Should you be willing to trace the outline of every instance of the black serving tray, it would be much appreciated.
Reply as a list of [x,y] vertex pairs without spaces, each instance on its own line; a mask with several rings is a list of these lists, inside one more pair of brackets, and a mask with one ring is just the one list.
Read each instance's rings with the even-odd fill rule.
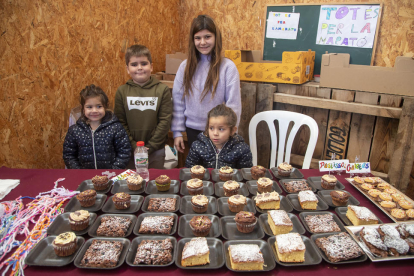
[[[354,226],[350,220],[346,217],[346,215],[348,208],[346,207],[338,207],[334,209],[339,218],[343,221],[345,225],[350,226]],[[383,224],[383,222],[377,216],[378,222],[378,224]],[[363,226],[362,224],[361,226]]]
[[142,187],[141,189],[134,191],[135,190],[130,190],[128,187],[126,180],[117,180],[112,187],[111,193],[114,194],[122,192],[132,195],[140,194],[144,193],[146,184],[146,182],[147,181],[143,180]]
[[[150,195],[146,196],[144,201],[142,205],[142,211],[145,212],[154,212],[148,210],[149,200],[152,198],[176,198],[176,204],[175,208],[172,212],[176,212],[179,210],[181,197],[179,195],[169,194],[152,194],[154,195]],[[168,211],[170,212],[172,211]],[[162,213],[161,211],[160,213]]]
[[[252,195],[257,195],[258,191],[258,189],[257,180],[251,180],[246,182],[248,190]],[[273,182],[272,191],[276,191],[277,193],[282,194],[282,190],[281,189],[277,183],[276,181],[272,180]]]
[[[192,178],[191,175],[191,168],[182,168],[180,171],[179,178],[180,180],[185,181],[186,181]],[[208,169],[206,167],[205,169],[205,174],[204,172],[203,180],[207,180],[206,181],[210,180],[210,174]]]
[[[78,187],[76,190],[77,191],[83,192],[83,191],[91,189],[91,190],[95,190],[94,186],[91,179],[87,179],[89,180],[84,180]],[[97,194],[105,194],[109,192],[112,187],[113,183],[113,181],[111,180],[107,181],[109,182],[108,187],[104,190],[96,190]]]
[[[344,261],[336,262],[331,262],[327,256],[325,254],[322,249],[319,248],[316,244],[316,239],[326,237],[333,235],[340,234],[338,233],[321,233],[319,234],[314,234],[311,236],[311,240],[314,245],[319,251],[319,253],[323,259],[327,262],[331,264],[337,265],[338,264],[347,264],[354,263],[363,262],[367,260],[367,256],[364,252],[362,255],[357,258]],[[364,251],[361,247],[361,251],[362,251],[365,252]],[[350,238],[352,239],[351,235]],[[357,242],[356,242],[357,244],[359,243]]]
[[[342,207],[341,206],[337,206],[333,204],[332,199],[331,195],[330,197],[330,192],[333,190],[322,190],[317,193],[329,206],[334,208],[338,207]],[[343,206],[353,205],[357,205],[356,206],[360,205],[360,202],[348,192],[346,191],[342,191],[347,193],[352,196],[350,196],[347,203]]]
[[305,236],[301,235],[302,240],[304,243],[306,248],[305,255],[305,260],[303,263],[283,262],[279,261],[276,250],[275,245],[276,236],[272,236],[267,240],[269,245],[271,248],[272,254],[274,258],[277,263],[283,266],[301,266],[316,265],[322,262],[322,258],[320,255],[319,251],[315,244],[311,242],[311,240]]
[[[213,182],[209,181],[203,181],[203,194],[207,196],[211,196],[214,195],[214,186]],[[181,183],[180,194],[184,196],[189,195],[190,195],[188,190],[187,187],[187,181],[185,181]]]
[[[228,201],[229,197],[221,197],[217,199],[218,211],[218,213],[222,216],[234,216],[238,213],[234,212],[230,211],[230,210],[228,206]],[[246,205],[243,210],[244,211],[246,211],[253,212],[255,215],[256,211],[253,199],[247,198],[246,199]]]
[[[124,238],[112,238],[101,237],[97,238],[92,238],[85,242],[85,243],[79,252],[74,261],[74,265],[79,268],[90,269],[94,269],[111,270],[119,267],[124,263],[126,255],[128,251],[130,246],[130,242],[128,239]],[[81,265],[81,262],[84,255],[91,244],[93,240],[102,240],[113,241],[117,241],[122,242],[123,246],[117,265],[114,267],[106,268],[108,267],[86,267]]]
[[[280,210],[284,210],[288,213],[292,212],[293,211],[293,207],[291,203],[285,196],[279,195],[280,201]],[[270,209],[263,209],[259,208],[256,204],[256,210],[261,213],[267,213],[268,210],[272,210]],[[253,197],[253,199],[254,201],[256,197]]]
[[180,182],[177,180],[171,180],[171,182],[170,187],[168,191],[158,191],[157,186],[156,188],[155,180],[150,180],[146,186],[145,191],[146,194],[178,194],[180,189]]
[[111,196],[106,202],[102,209],[103,212],[107,213],[111,213],[130,214],[138,212],[144,200],[144,197],[140,195],[131,195],[131,203],[129,208],[125,209],[116,209],[112,199],[115,196]]
[[219,217],[209,214],[186,214],[188,215],[184,215],[179,218],[178,231],[178,235],[181,237],[196,237],[191,229],[190,224],[189,226],[190,221],[193,217],[202,215],[208,217],[212,223],[209,234],[208,233],[207,237],[214,237],[216,238],[220,236],[222,231],[221,230],[221,226],[220,222]]
[[317,194],[316,197],[318,200],[317,208],[316,210],[302,209],[299,202],[298,198],[298,194],[288,194],[287,197],[295,210],[299,212],[313,212],[324,211],[329,209],[329,207]]
[[[330,190],[322,188],[321,183],[321,177],[319,176],[317,177],[309,177],[308,180],[314,185],[316,189],[320,190],[324,190],[324,191],[328,190],[329,191],[333,191],[331,190]],[[336,185],[333,190],[341,190],[345,189],[345,187],[338,179]]]
[[283,179],[279,180],[280,185],[284,191],[288,194],[296,194],[300,192],[293,193],[289,192],[288,191],[285,186],[285,183],[287,183],[291,181],[296,181],[305,180],[314,193],[316,193],[317,189],[316,188],[313,184],[313,183],[305,179]]
[[278,173],[278,171],[277,167],[272,167],[271,170],[274,176],[278,179],[301,179],[305,176],[298,170],[300,169],[293,168],[291,173],[290,176],[280,176]]
[[[126,257],[126,262],[129,266],[138,267],[162,267],[169,266],[174,263],[175,257],[177,253],[177,239],[171,236],[153,235],[154,236],[148,235],[142,235],[135,238],[131,241],[131,244],[128,253]],[[167,239],[171,240],[172,246],[173,246],[172,253],[172,259],[169,263],[161,265],[157,265],[151,264],[152,265],[144,264],[134,264],[134,260],[138,249],[139,244],[144,240],[164,240]]]
[[137,218],[135,215],[129,214],[105,214],[101,215],[96,219],[94,224],[89,228],[88,235],[92,237],[107,237],[105,236],[98,236],[97,234],[97,230],[101,224],[101,220],[103,217],[110,216],[114,217],[116,216],[121,217],[125,217],[131,219],[131,223],[125,236],[121,237],[122,238],[128,237],[131,234],[136,222],[137,222]]
[[58,235],[52,235],[47,237],[46,237],[38,242],[34,248],[32,248],[25,259],[25,264],[31,266],[49,266],[58,267],[67,265],[73,262],[73,261],[79,252],[81,248],[85,241],[84,237],[77,237],[77,248],[75,253],[69,256],[63,257],[57,256],[54,250],[53,246],[53,242]]
[[[302,223],[305,227],[308,232],[312,234],[322,234],[311,231],[305,220],[305,217],[309,215],[313,216],[314,215],[324,215],[328,214],[332,216],[334,220],[340,229],[340,231],[335,231],[338,232],[346,232],[346,230],[342,222],[335,214],[328,211],[324,211],[320,212],[303,212],[299,213],[299,217]],[[332,233],[330,232],[324,232],[327,233]]]
[[203,265],[199,266],[183,267],[181,264],[182,254],[185,243],[189,242],[193,238],[184,238],[180,239],[177,245],[177,252],[175,262],[176,266],[182,269],[216,269],[220,268],[224,265],[225,259],[223,250],[223,245],[222,241],[216,238],[207,237],[206,239],[209,249],[209,255],[210,263]]
[[177,214],[169,212],[161,212],[157,213],[153,212],[148,212],[150,213],[143,213],[138,216],[137,221],[133,230],[134,235],[138,235],[143,236],[141,235],[156,236],[168,236],[163,234],[158,233],[154,234],[148,233],[139,233],[139,228],[140,230],[141,223],[145,217],[156,216],[170,216],[174,217],[173,227],[172,225],[171,231],[168,235],[173,235],[176,233],[178,222],[178,218]]
[[79,231],[75,231],[71,229],[70,223],[69,219],[70,213],[63,213],[56,217],[54,221],[52,223],[47,230],[47,235],[49,236],[54,235],[58,235],[62,233],[69,232],[73,232],[78,236],[82,235],[87,233],[89,229],[95,220],[97,216],[95,213],[89,213],[90,215],[89,220],[89,224],[87,228],[83,230]]
[[201,215],[206,214],[213,214],[217,213],[217,200],[215,197],[211,196],[207,196],[209,202],[207,207],[207,211],[203,213],[197,213],[192,209],[192,205],[191,200],[193,196],[189,195],[190,196],[183,196],[181,199],[180,209],[180,213],[185,214],[197,214]]
[[[239,182],[243,180],[243,177],[240,170],[238,169],[233,169],[233,176],[232,180]],[[213,171],[212,169],[211,175],[213,182],[222,182],[219,177],[219,169],[214,169]]]
[[[271,250],[269,246],[269,244],[262,240],[258,239],[254,240],[234,240],[225,242],[224,247],[226,261],[226,265],[228,269],[236,272],[260,272],[269,271],[273,270],[276,266],[276,264],[273,259],[271,255]],[[261,252],[263,256],[264,262],[263,270],[247,271],[233,270],[231,267],[230,257],[229,253],[229,249],[228,249],[230,245],[235,245],[238,244],[255,244],[259,246],[260,252]]]
[[[252,176],[251,175],[251,168],[245,168],[241,169],[241,172],[244,179],[250,181],[248,180],[253,180]],[[264,178],[265,177],[266,177],[272,180],[273,178],[273,176],[267,168],[265,174]]]
[[222,237],[225,239],[230,240],[259,239],[263,238],[265,234],[264,233],[261,227],[259,222],[256,223],[254,230],[250,233],[243,233],[237,230],[237,228],[235,220],[235,216],[225,216],[221,218],[220,217],[220,221],[222,230]]
[[[293,226],[293,228],[291,232],[295,232],[300,234],[302,235],[306,233],[306,231],[299,219],[298,220],[297,216],[291,213],[287,213],[292,222]],[[261,214],[259,217],[259,224],[260,222],[262,228],[266,234],[266,235],[270,236],[274,236],[274,235],[269,225],[268,220],[268,214]]]
[[[215,184],[215,195],[218,197],[225,197],[224,190],[223,191],[223,186],[225,182],[218,182],[216,183]],[[246,197],[249,196],[249,192],[247,188],[247,184],[242,182],[238,182],[240,186],[238,194],[240,194]]]
[[107,198],[107,195],[103,194],[97,194],[96,200],[95,204],[89,207],[82,207],[79,202],[76,196],[73,196],[67,204],[65,208],[64,207],[65,212],[73,212],[82,209],[82,210],[86,210],[90,212],[95,212],[100,210],[104,204]]

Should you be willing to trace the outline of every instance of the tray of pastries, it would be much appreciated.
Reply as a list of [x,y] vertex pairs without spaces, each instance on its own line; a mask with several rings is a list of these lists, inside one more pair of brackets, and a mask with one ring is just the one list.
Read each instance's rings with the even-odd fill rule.
[[414,221],[414,201],[390,184],[378,177],[359,177],[357,176],[353,178],[346,178],[347,181],[363,194],[395,222],[406,221]]
[[360,246],[365,252],[370,259],[374,262],[397,260],[414,259],[414,222],[401,222],[399,223],[392,223],[377,225],[345,226],[345,228],[351,236]]

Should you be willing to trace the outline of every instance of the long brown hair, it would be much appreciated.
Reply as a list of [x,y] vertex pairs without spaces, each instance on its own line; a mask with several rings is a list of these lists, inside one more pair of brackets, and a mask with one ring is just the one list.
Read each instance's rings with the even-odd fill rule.
[[219,29],[212,18],[207,15],[199,15],[197,18],[193,19],[188,40],[188,55],[186,67],[185,69],[183,82],[184,88],[184,97],[193,93],[192,89],[193,77],[200,59],[200,54],[195,46],[194,39],[194,35],[200,31],[207,30],[215,35],[215,45],[210,54],[210,66],[200,101],[204,99],[211,89],[211,98],[214,98],[219,80],[219,72],[222,59],[221,55],[222,47],[222,37]]

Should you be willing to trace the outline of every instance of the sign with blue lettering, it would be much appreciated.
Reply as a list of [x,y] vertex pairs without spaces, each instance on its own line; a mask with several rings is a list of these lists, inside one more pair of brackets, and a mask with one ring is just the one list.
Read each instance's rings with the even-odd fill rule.
[[300,13],[288,13],[274,12],[270,12],[267,21],[267,27],[266,36],[267,38],[288,39],[295,40],[297,37]]
[[316,40],[316,44],[324,45],[365,48],[373,48],[375,36],[380,10],[380,5],[322,5],[320,8],[319,22]]

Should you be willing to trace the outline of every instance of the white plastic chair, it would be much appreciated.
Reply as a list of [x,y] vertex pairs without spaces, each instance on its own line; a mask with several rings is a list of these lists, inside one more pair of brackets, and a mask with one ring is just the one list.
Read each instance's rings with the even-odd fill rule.
[[[303,125],[307,125],[310,129],[310,137],[308,145],[302,167],[302,169],[309,169],[312,157],[318,137],[318,125],[314,119],[306,115],[298,113],[286,111],[273,110],[271,111],[266,111],[255,114],[251,120],[249,126],[249,132],[250,146],[253,158],[253,165],[257,165],[257,151],[256,132],[257,126],[261,121],[265,121],[269,128],[271,136],[271,155],[270,168],[278,166],[280,163],[285,162],[290,163],[290,155],[293,141],[299,129]],[[291,121],[295,122],[287,140],[286,149],[286,155],[285,152],[285,145],[288,128]],[[274,121],[277,120],[279,125],[279,141],[277,141],[276,131]],[[277,163],[276,162],[276,154],[278,148]]]

